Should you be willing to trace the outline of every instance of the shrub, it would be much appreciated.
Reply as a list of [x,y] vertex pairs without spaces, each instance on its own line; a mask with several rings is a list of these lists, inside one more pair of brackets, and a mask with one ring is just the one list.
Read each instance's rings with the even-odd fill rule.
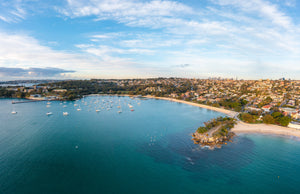
[[199,127],[197,130],[197,132],[202,134],[208,131],[206,128],[207,127]]

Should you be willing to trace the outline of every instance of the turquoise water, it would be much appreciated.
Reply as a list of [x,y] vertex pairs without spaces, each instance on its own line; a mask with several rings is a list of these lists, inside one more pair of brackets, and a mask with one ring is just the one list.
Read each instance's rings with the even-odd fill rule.
[[[87,97],[82,101],[61,103],[53,102],[47,109],[46,102],[25,103],[12,105],[10,99],[0,99],[0,193],[218,193],[298,193],[300,182],[300,143],[297,139],[263,135],[247,134],[235,137],[234,142],[227,145],[220,149],[213,150],[201,149],[191,141],[191,133],[204,122],[222,114],[208,110],[173,102],[150,99],[139,100],[126,97],[103,97]],[[53,112],[52,116],[46,116],[46,112]],[[128,104],[133,106],[134,111],[130,111]],[[11,114],[12,109],[18,111],[15,115]],[[120,104],[122,108],[122,114],[118,112]],[[69,116],[63,116],[62,112],[68,112]],[[101,109],[100,113],[94,110]],[[107,110],[112,104],[112,108]],[[80,107],[81,111],[76,110]]]

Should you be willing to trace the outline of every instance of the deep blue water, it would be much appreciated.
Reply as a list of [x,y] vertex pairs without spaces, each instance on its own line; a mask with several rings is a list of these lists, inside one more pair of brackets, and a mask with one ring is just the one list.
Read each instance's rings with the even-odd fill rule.
[[[99,97],[89,97],[76,102],[52,102],[48,109],[45,102],[26,103],[11,105],[11,99],[0,99],[0,193],[218,193],[299,193],[300,177],[300,140],[292,138],[251,134],[240,135],[234,138],[234,142],[215,150],[201,149],[191,141],[191,134],[204,122],[222,114],[208,110],[173,102],[150,99],[139,100],[126,97],[116,97],[103,96]],[[62,112],[69,112],[69,116],[63,116]],[[53,112],[52,116],[46,116],[46,112]],[[130,111],[128,104],[133,106],[134,111]],[[118,113],[120,104],[123,113]],[[17,114],[10,114],[14,108]],[[98,108],[102,112],[95,112]],[[112,103],[112,108],[107,110]],[[81,111],[76,110],[80,107]]]

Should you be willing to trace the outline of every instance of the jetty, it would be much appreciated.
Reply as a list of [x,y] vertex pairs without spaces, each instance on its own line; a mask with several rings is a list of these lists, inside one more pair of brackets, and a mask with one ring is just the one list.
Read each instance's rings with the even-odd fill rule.
[[42,100],[31,100],[17,101],[12,101],[12,105],[13,104],[28,103],[33,102],[48,101],[59,101],[55,99],[44,99]]

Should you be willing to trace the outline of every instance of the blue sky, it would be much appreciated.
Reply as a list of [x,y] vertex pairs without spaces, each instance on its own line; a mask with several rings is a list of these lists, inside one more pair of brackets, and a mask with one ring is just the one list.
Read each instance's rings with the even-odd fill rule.
[[283,77],[295,79],[300,78],[300,0],[180,0],[176,1],[122,0],[0,0],[0,80],[53,78],[58,79],[123,78],[174,77],[206,78],[211,77],[236,77],[246,79],[254,79],[267,78],[275,79]]

